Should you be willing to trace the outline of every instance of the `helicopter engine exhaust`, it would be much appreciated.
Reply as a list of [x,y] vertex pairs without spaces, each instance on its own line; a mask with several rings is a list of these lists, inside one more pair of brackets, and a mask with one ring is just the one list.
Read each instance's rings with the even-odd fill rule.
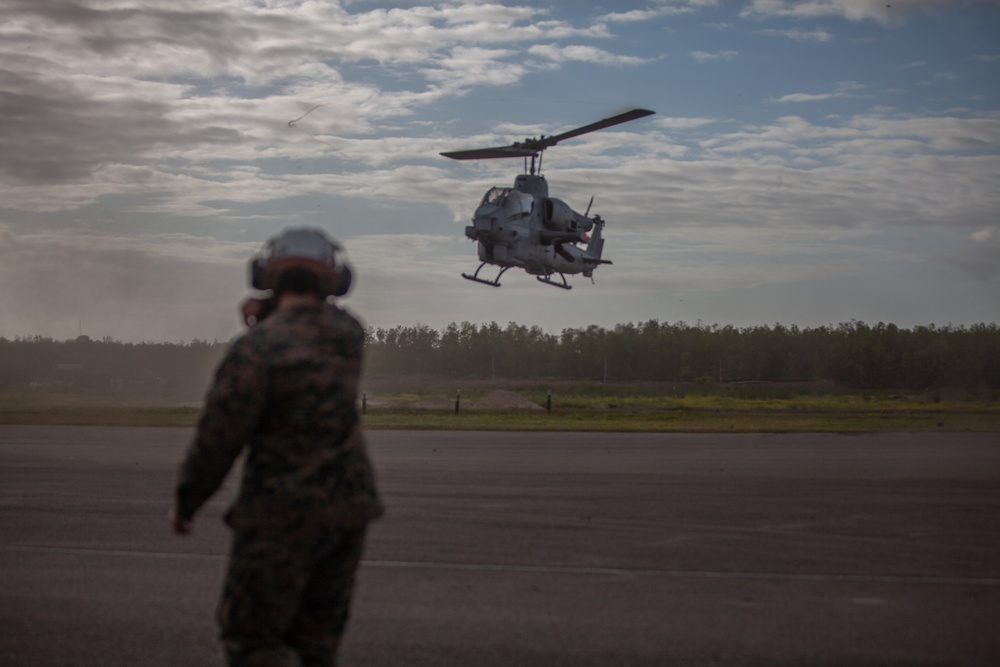
[[584,232],[589,232],[593,227],[593,222],[590,218],[581,215],[572,210],[565,202],[555,198],[544,198],[543,203],[543,225],[550,230],[579,233],[582,241]]

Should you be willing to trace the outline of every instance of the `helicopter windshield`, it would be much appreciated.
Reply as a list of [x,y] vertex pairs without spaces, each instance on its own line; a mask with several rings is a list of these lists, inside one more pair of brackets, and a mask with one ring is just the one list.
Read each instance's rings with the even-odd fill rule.
[[500,206],[504,197],[509,188],[494,187],[487,191],[482,200],[480,206],[490,204]]
[[533,205],[534,198],[532,196],[515,189],[509,189],[506,194],[504,208],[507,215],[511,217],[521,217],[530,215]]
[[522,217],[530,214],[533,208],[534,198],[530,195],[512,188],[493,187],[484,196],[481,205],[491,205],[503,208],[506,216],[513,217]]

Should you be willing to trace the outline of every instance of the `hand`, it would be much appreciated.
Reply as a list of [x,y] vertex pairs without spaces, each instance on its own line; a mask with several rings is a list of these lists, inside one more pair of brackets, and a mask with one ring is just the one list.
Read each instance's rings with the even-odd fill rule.
[[240,309],[242,318],[249,328],[263,320],[273,309],[273,304],[271,299],[257,298],[251,297],[244,300],[241,304]]
[[176,535],[181,536],[189,535],[192,532],[193,524],[191,520],[181,520],[173,509],[168,514],[168,520],[170,524],[172,532]]

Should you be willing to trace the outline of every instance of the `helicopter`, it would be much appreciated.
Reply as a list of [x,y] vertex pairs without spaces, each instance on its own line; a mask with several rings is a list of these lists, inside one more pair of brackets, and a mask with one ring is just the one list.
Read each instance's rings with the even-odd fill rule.
[[[478,242],[478,256],[481,263],[472,275],[463,273],[462,278],[500,288],[500,278],[510,267],[522,268],[541,282],[567,290],[572,288],[565,275],[581,273],[593,281],[593,272],[599,265],[613,262],[602,258],[604,221],[599,215],[589,216],[593,196],[583,216],[562,201],[548,196],[548,184],[541,172],[541,153],[563,140],[655,114],[646,108],[631,110],[554,136],[531,138],[507,146],[445,152],[440,155],[457,160],[467,160],[523,157],[526,172],[517,175],[512,188],[494,187],[485,193],[465,233],[468,238]],[[480,277],[479,273],[487,264],[499,266],[501,271],[492,280]]]

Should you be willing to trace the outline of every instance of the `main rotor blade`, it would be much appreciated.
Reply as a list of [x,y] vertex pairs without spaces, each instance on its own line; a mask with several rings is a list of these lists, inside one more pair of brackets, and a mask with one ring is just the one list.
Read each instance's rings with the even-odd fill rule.
[[643,109],[634,109],[609,118],[556,135],[539,139],[533,139],[525,142],[521,145],[526,148],[533,148],[541,150],[554,145],[563,140],[641,118],[655,113],[654,111]]
[[461,160],[525,157],[531,157],[563,140],[641,118],[655,113],[654,111],[643,109],[634,109],[573,130],[552,136],[530,139],[507,146],[444,152],[439,154],[452,159]]
[[535,150],[512,146],[500,147],[445,152],[439,154],[452,159],[460,160],[483,159],[501,158],[528,157],[535,155],[538,152]]

